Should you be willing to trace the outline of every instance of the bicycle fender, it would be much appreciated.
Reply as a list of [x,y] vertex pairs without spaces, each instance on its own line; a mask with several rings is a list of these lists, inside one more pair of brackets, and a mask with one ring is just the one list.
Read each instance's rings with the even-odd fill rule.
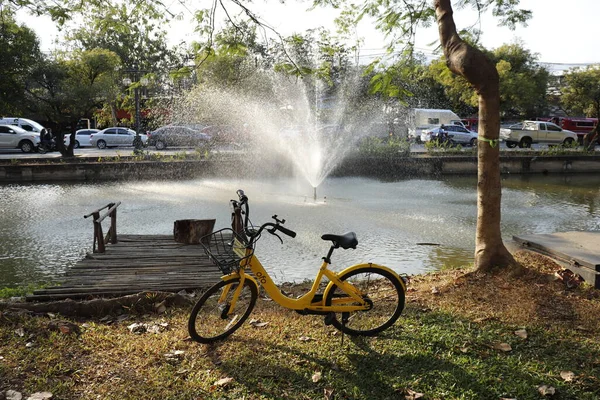
[[[388,267],[372,263],[365,263],[361,264],[357,264],[349,267],[343,270],[337,274],[338,278],[357,269],[362,268],[371,268],[383,270],[390,273],[394,276],[398,278],[403,288],[404,292],[406,292],[406,286],[404,280],[393,270]],[[330,281],[324,291],[323,298],[326,299],[329,292],[334,285],[334,283]]]
[[[226,282],[235,279],[239,279],[240,277],[239,273],[233,273],[231,274],[220,277],[222,278],[220,279]],[[253,281],[253,282],[256,286],[258,289],[260,287],[258,283],[255,278],[248,274],[244,274],[244,278],[245,280],[247,279]]]

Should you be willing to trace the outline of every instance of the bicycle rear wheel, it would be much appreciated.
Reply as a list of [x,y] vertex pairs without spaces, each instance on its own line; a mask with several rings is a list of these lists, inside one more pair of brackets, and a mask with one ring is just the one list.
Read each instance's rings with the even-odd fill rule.
[[[255,305],[258,294],[258,288],[254,281],[246,278],[233,310],[231,307],[234,294],[239,285],[239,278],[220,282],[207,290],[198,301],[192,310],[188,323],[188,330],[192,339],[201,343],[211,343],[225,338],[230,335],[241,326],[248,317]],[[222,300],[221,297],[223,293],[227,293]]]
[[[366,299],[370,301],[372,305],[370,309],[362,311],[335,313],[331,322],[339,330],[347,334],[355,336],[372,336],[392,326],[400,316],[404,308],[405,302],[404,286],[396,275],[384,269],[366,266],[349,272],[339,277],[343,281],[349,281],[361,291]],[[326,299],[326,305],[331,305],[333,298],[348,297],[340,288],[334,285],[329,292]]]

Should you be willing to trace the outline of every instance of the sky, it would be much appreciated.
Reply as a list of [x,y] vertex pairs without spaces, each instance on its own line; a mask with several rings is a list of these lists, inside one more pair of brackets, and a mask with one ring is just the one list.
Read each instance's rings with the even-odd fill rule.
[[[498,21],[489,13],[483,16],[479,27],[483,32],[481,43],[487,48],[491,49],[519,40],[532,52],[538,54],[540,62],[544,63],[552,71],[592,63],[600,63],[600,46],[598,40],[600,29],[597,19],[600,14],[600,0],[521,0],[521,8],[533,10],[533,17],[529,22],[527,27],[519,27],[514,32],[505,27],[497,26]],[[311,2],[288,0],[283,5],[277,0],[256,0],[249,4],[252,10],[261,16],[263,20],[284,36],[309,29],[323,26],[333,30],[333,20],[337,14],[336,10],[318,8],[309,12]],[[358,25],[358,36],[365,39],[360,52],[362,62],[371,61],[375,55],[382,54],[387,43],[385,38],[374,29],[373,21],[365,20]],[[62,35],[48,18],[35,18],[19,13],[20,20],[35,30],[41,38],[42,50],[48,51],[56,47],[53,42]],[[184,20],[173,25],[169,31],[170,43],[189,42],[194,41],[193,25],[184,19],[191,17],[193,10],[182,9]],[[416,47],[426,55],[432,57],[435,46],[431,44],[438,39],[436,26],[420,29],[417,36]],[[455,9],[455,20],[459,30],[477,23],[477,15],[472,11]],[[197,7],[207,7],[210,3],[206,1],[196,1]],[[177,7],[178,1],[172,0],[171,7]]]

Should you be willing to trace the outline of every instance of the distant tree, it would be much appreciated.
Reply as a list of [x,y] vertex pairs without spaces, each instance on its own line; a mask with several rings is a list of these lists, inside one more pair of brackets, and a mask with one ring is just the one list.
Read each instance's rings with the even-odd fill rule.
[[[503,116],[533,118],[544,114],[547,108],[547,99],[546,92],[548,87],[549,75],[548,71],[537,64],[537,56],[524,48],[522,42],[513,44],[503,45],[492,51],[488,51],[474,44],[480,50],[486,54],[495,65],[499,75],[500,93],[500,111]],[[460,109],[466,106],[475,109],[479,101],[478,96],[471,84],[462,76],[453,74],[446,65],[446,61],[444,57],[431,63],[430,68],[431,75],[444,86],[447,96],[451,99],[454,109]]]
[[[585,69],[574,69],[567,73],[564,78],[564,86],[562,89],[562,94],[561,101],[564,109],[573,115],[585,115],[588,117],[593,117],[600,118],[600,68],[597,66],[590,66]],[[584,144],[592,147],[598,135],[598,125],[594,131],[584,137]]]
[[5,7],[0,7],[0,47],[1,51],[0,62],[0,115],[25,116],[31,111],[25,96],[25,86],[33,68],[42,59],[42,53],[40,52],[38,39],[32,30],[15,22],[13,13]]
[[524,47],[522,42],[503,45],[491,52],[490,57],[496,64],[500,79],[501,113],[508,116],[515,115],[527,118],[533,118],[544,114],[548,107],[546,95],[550,76],[548,70],[538,64],[538,55],[532,53]]
[[59,136],[59,149],[64,156],[73,156],[74,136],[68,148],[62,149],[62,133],[72,133],[78,120],[84,117],[89,117],[107,101],[111,100],[116,95],[115,82],[116,67],[121,63],[117,55],[107,50],[96,49],[89,51],[78,51],[70,54],[68,59],[65,55],[59,54],[54,57],[47,57],[36,65],[27,84],[26,91],[29,101],[39,114],[45,115],[46,119],[60,129],[56,132]]
[[590,66],[584,69],[578,68],[570,70],[564,77],[564,85],[562,89],[562,102],[563,108],[573,115],[584,115],[588,117],[593,117],[600,118],[600,68],[596,66]]

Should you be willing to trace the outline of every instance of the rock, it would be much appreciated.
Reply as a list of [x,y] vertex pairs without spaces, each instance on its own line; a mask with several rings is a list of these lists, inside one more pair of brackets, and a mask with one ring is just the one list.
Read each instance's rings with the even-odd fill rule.
[[12,390],[7,390],[5,394],[5,399],[8,400],[22,400],[22,394],[19,392]]

